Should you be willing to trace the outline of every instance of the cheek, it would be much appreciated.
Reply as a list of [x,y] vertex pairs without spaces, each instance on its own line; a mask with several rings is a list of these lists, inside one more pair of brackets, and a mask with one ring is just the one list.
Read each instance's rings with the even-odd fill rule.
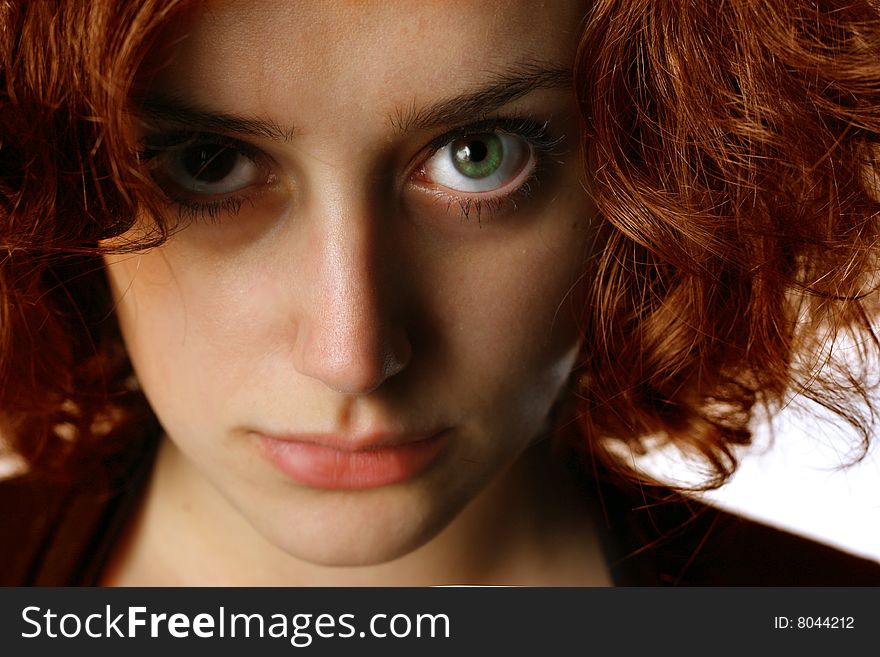
[[436,287],[438,294],[432,305],[437,309],[434,319],[443,327],[441,331],[446,340],[444,359],[460,369],[458,373],[447,371],[447,375],[457,379],[485,404],[476,410],[482,414],[501,413],[524,422],[534,417],[542,421],[574,366],[580,341],[577,318],[582,295],[577,290],[584,272],[589,239],[577,224],[574,229],[527,239],[520,244],[505,244],[492,254],[483,253],[480,258],[467,258],[460,270],[437,271],[431,276],[445,283]]
[[243,373],[240,363],[248,361],[256,345],[253,339],[261,320],[257,310],[263,306],[255,296],[255,287],[242,270],[238,279],[218,270],[178,257],[171,243],[164,247],[145,254],[108,259],[108,274],[116,303],[116,310],[129,354],[145,393],[166,427],[198,425],[222,417],[218,412],[242,384]]

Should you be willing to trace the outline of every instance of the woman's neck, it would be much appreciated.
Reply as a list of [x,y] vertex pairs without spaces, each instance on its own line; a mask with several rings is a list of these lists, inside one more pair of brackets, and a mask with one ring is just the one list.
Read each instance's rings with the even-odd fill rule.
[[183,585],[400,586],[454,584],[543,585],[610,585],[611,581],[601,551],[588,501],[569,469],[553,457],[546,442],[532,447],[471,502],[443,531],[425,545],[400,558],[379,565],[358,567],[330,567],[304,562],[284,552],[261,536],[195,468],[171,441],[164,438],[143,503],[104,575],[105,585]]

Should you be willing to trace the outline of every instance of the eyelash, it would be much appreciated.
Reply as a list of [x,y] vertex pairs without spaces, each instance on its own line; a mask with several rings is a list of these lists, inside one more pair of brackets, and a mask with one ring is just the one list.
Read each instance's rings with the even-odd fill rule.
[[[142,148],[138,155],[138,162],[148,166],[163,154],[181,150],[187,146],[195,144],[208,144],[227,147],[238,152],[264,167],[272,165],[270,159],[259,150],[246,142],[227,136],[215,133],[179,130],[164,132],[155,132],[147,135],[142,141]],[[237,216],[245,203],[252,203],[252,195],[232,195],[209,201],[194,201],[175,197],[159,187],[171,205],[175,207],[181,219],[205,221],[218,224],[224,215]]]
[[447,213],[454,204],[458,204],[462,217],[465,221],[475,214],[479,226],[485,209],[490,216],[507,211],[517,211],[519,203],[530,197],[539,186],[541,175],[549,157],[553,156],[564,137],[551,136],[549,129],[549,122],[540,122],[526,116],[507,116],[489,118],[454,129],[439,136],[429,143],[427,155],[422,158],[423,162],[434,155],[447,144],[467,136],[495,132],[501,132],[516,136],[525,140],[533,150],[536,159],[535,168],[529,177],[515,189],[507,193],[492,197],[486,194],[484,198],[442,193],[447,199]]
[[[430,141],[419,159],[420,164],[425,162],[445,146],[456,140],[472,135],[501,132],[521,138],[531,147],[535,158],[534,170],[527,179],[514,190],[494,197],[486,194],[480,197],[435,190],[431,193],[447,201],[447,213],[456,203],[464,221],[475,215],[480,225],[484,212],[493,215],[506,211],[516,211],[520,203],[529,197],[538,186],[545,164],[564,138],[551,136],[548,122],[541,122],[525,116],[500,116],[480,120],[443,133]],[[221,134],[181,130],[151,133],[143,139],[138,158],[142,164],[149,165],[163,154],[180,150],[192,144],[208,144],[230,148],[247,157],[262,167],[271,167],[273,161],[260,150],[246,142]],[[225,215],[236,216],[245,204],[253,204],[253,194],[236,194],[212,200],[191,200],[175,197],[163,189],[163,193],[182,219],[219,223]]]

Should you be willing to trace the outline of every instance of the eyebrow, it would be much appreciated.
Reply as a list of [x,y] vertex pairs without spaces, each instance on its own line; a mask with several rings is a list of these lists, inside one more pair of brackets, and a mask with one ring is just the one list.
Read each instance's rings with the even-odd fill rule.
[[441,101],[423,108],[418,108],[414,101],[409,107],[397,109],[393,115],[389,117],[389,122],[395,131],[401,133],[418,129],[424,130],[471,120],[475,117],[484,116],[537,89],[561,87],[571,87],[573,83],[571,69],[536,63],[524,63],[514,68],[492,75],[488,82],[472,90]]
[[[388,120],[395,132],[404,133],[413,130],[424,130],[471,120],[475,117],[484,116],[537,89],[572,86],[572,74],[570,69],[535,63],[524,63],[511,69],[493,74],[487,82],[477,88],[421,108],[416,106],[415,101],[406,108],[397,108]],[[291,141],[296,132],[294,126],[284,127],[270,118],[250,117],[200,108],[178,97],[159,94],[139,96],[135,103],[137,111],[144,119],[182,125],[207,132],[232,133],[286,143]]]
[[166,122],[182,125],[207,132],[234,133],[239,135],[269,139],[273,141],[290,142],[296,132],[292,126],[286,128],[270,118],[250,117],[200,108],[180,98],[163,95],[151,95],[137,98],[135,106],[142,118],[158,122]]

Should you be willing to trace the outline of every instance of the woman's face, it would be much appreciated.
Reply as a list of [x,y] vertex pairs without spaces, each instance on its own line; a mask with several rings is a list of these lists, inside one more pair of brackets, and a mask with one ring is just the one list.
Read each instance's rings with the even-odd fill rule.
[[577,150],[578,125],[569,74],[585,8],[576,2],[553,2],[538,10],[533,2],[397,2],[337,2],[312,3],[211,2],[201,14],[169,34],[151,62],[159,72],[144,80],[143,155],[153,177],[169,197],[168,216],[185,226],[158,249],[107,259],[124,338],[141,384],[190,477],[202,479],[261,535],[294,556],[326,564],[375,564],[409,552],[435,535],[542,434],[576,356],[578,292],[590,249],[592,210],[582,183]]

